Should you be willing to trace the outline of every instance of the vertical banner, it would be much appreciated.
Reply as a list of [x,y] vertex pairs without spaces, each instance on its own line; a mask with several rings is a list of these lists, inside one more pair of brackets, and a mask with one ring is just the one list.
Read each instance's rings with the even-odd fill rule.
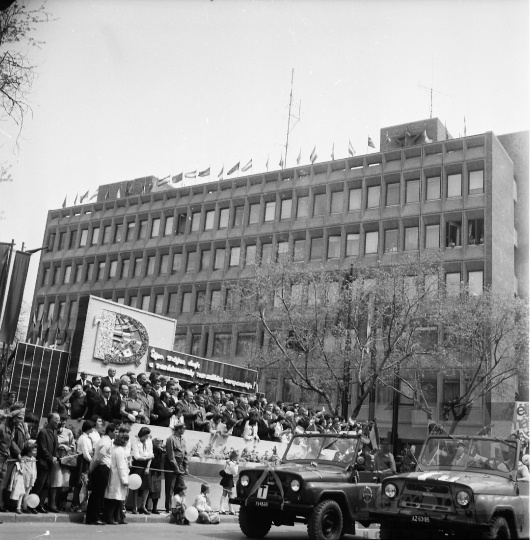
[[2,310],[4,303],[5,296],[7,291],[7,284],[9,272],[10,255],[13,247],[11,243],[4,243],[0,242],[0,323],[2,319]]
[[18,321],[20,313],[22,300],[30,261],[31,253],[16,251],[10,282],[7,289],[7,296],[0,328],[0,342],[11,344],[15,336]]

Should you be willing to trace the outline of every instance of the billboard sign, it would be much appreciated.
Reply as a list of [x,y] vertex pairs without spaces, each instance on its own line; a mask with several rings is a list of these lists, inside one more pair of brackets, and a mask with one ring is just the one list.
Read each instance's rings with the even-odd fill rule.
[[149,347],[149,354],[147,366],[148,370],[179,379],[200,384],[210,383],[211,386],[238,392],[249,393],[257,390],[258,371],[230,364],[173,351],[164,350],[157,347]]
[[108,369],[111,365],[117,369],[122,366],[129,371],[145,371],[146,367],[148,349],[150,345],[158,346],[167,349],[172,349],[176,325],[176,320],[140,310],[97,297],[90,296],[87,313],[79,362],[78,371],[83,371],[92,375],[106,375]]

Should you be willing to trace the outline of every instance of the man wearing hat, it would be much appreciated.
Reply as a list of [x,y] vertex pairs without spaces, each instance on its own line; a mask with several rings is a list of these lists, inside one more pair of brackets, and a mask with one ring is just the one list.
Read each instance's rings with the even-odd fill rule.
[[166,513],[170,512],[171,499],[174,493],[175,487],[186,487],[184,480],[184,476],[188,474],[188,457],[185,439],[183,436],[185,430],[185,426],[183,422],[179,421],[173,426],[173,433],[166,441],[165,476],[165,503]]

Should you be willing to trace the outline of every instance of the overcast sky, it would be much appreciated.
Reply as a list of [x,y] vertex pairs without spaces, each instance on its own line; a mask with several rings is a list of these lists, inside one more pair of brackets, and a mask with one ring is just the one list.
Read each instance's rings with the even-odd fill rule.
[[[38,68],[31,99],[33,118],[27,118],[17,152],[15,148],[16,131],[8,125],[0,125],[0,160],[12,164],[13,182],[0,184],[0,242],[15,239],[18,247],[34,248],[42,245],[47,210],[59,208],[66,195],[69,206],[77,195],[97,188],[99,184],[128,180],[148,175],[162,177],[211,166],[213,181],[220,169],[253,159],[253,173],[264,171],[268,155],[270,169],[278,168],[286,137],[291,71],[294,67],[293,111],[297,116],[301,100],[301,119],[291,134],[287,165],[293,165],[301,148],[303,163],[308,163],[311,150],[316,144],[319,162],[329,160],[333,143],[336,158],[346,157],[349,138],[358,154],[365,154],[368,135],[378,145],[380,127],[429,118],[430,91],[419,86],[434,88],[433,115],[439,117],[454,137],[463,134],[465,115],[468,135],[488,131],[498,134],[529,129],[529,17],[527,0],[365,0],[247,1],[227,0],[48,0],[47,9],[56,20],[41,26],[34,37],[46,41],[41,50],[29,51]],[[26,299],[32,299],[39,258],[34,255],[26,288]]]

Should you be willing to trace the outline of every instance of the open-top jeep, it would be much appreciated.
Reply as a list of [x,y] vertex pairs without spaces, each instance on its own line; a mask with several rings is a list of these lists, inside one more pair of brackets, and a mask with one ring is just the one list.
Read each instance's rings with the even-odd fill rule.
[[376,508],[370,512],[371,518],[381,523],[381,540],[390,540],[399,538],[416,539],[455,536],[472,539],[480,538],[505,540],[529,537],[529,483],[518,477],[520,442],[513,439],[503,440],[490,437],[460,437],[439,436],[428,438],[423,447],[415,472],[391,476],[385,479],[378,494]]
[[[293,525],[297,522],[307,523],[309,537],[314,540],[336,540],[344,534],[355,534],[355,522],[359,520],[365,527],[370,524],[369,510],[373,509],[376,493],[380,486],[381,473],[357,472],[356,463],[365,463],[358,455],[363,443],[356,434],[324,434],[306,433],[293,436],[280,465],[273,467],[246,468],[239,471],[239,478],[236,485],[237,492],[236,497],[230,499],[231,503],[240,505],[239,521],[242,532],[249,538],[260,538],[265,536],[272,526]],[[359,480],[370,480],[365,483]]]

